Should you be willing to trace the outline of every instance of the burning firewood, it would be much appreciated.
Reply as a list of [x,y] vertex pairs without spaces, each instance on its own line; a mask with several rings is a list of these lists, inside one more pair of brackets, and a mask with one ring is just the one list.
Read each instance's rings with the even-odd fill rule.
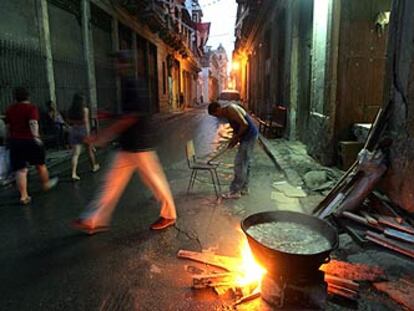
[[194,275],[192,278],[192,287],[196,289],[199,289],[213,287],[228,286],[232,286],[237,278],[237,274],[233,273],[222,273],[220,274],[214,274]]
[[248,302],[260,297],[260,292],[256,292],[241,298],[236,301],[233,305],[234,306],[236,306],[242,304],[246,302]]
[[[227,271],[223,273],[197,273],[192,276],[192,288],[197,289],[201,289],[212,288],[220,297],[230,291],[236,300],[230,307],[233,308],[238,305],[256,298],[260,297],[259,284],[261,276],[254,264],[250,262],[252,259],[251,254],[242,254],[242,258],[238,258],[219,255],[209,252],[204,253],[181,250],[176,254],[179,258],[192,260],[198,262],[218,267]],[[253,265],[249,267],[249,263]],[[194,271],[200,272],[198,269]]]
[[238,271],[241,264],[240,260],[236,258],[227,256],[217,255],[210,253],[202,253],[184,250],[180,250],[177,254],[177,258],[189,259],[194,261],[203,263],[215,266],[223,269],[229,271]]

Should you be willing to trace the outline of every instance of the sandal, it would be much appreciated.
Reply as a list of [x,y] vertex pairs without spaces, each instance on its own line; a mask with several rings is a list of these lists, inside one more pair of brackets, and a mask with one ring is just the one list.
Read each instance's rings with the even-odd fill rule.
[[94,173],[99,171],[100,170],[100,166],[101,165],[97,164],[93,166],[92,171]]
[[20,204],[25,205],[27,205],[31,203],[31,197],[29,196],[23,199],[20,199]]

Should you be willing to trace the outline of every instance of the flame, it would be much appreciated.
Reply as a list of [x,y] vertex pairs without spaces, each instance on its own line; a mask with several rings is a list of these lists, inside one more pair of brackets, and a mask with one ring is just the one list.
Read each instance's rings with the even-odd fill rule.
[[260,285],[262,279],[266,272],[266,270],[258,264],[253,255],[246,239],[245,238],[242,244],[240,253],[241,257],[241,264],[240,269],[241,275],[236,280],[236,284],[239,286],[245,286],[257,283],[259,289]]

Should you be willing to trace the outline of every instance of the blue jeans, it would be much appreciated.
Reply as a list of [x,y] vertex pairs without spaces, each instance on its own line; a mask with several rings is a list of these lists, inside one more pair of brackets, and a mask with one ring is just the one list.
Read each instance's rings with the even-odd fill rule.
[[248,188],[249,178],[250,173],[251,161],[253,154],[254,147],[257,140],[257,135],[245,141],[241,141],[239,147],[238,151],[235,158],[234,167],[234,178],[230,186],[230,192],[238,192],[244,190]]

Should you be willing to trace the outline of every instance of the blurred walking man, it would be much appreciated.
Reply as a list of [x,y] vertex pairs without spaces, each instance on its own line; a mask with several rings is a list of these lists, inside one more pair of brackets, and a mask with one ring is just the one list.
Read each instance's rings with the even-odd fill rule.
[[58,178],[49,179],[49,175],[48,170],[45,164],[45,150],[39,134],[39,113],[37,107],[29,101],[29,93],[25,88],[19,87],[14,90],[14,98],[15,102],[9,106],[6,112],[6,122],[8,129],[8,143],[10,150],[10,159],[12,168],[16,175],[16,181],[17,187],[20,193],[20,203],[26,205],[31,202],[31,198],[28,193],[27,186],[27,177],[28,171],[27,164],[35,165],[42,183],[43,190],[46,191],[54,187],[58,183]]
[[121,78],[122,92],[122,116],[111,126],[103,130],[96,136],[88,138],[88,142],[98,146],[102,146],[118,136],[121,150],[117,152],[105,178],[101,190],[80,217],[71,224],[74,228],[90,234],[108,230],[112,214],[121,195],[133,173],[138,172],[142,180],[152,192],[161,205],[160,218],[151,225],[151,229],[156,230],[164,229],[175,224],[176,220],[176,213],[175,204],[166,178],[154,148],[153,131],[151,125],[148,109],[149,105],[145,80],[140,81],[135,78],[133,55],[131,51],[120,51],[116,65],[117,71]]
[[243,108],[235,104],[231,104],[225,107],[221,107],[219,103],[214,102],[208,105],[208,113],[213,116],[226,119],[230,124],[233,129],[233,136],[229,144],[228,148],[232,148],[240,143],[235,159],[234,166],[234,177],[230,187],[230,192],[223,195],[223,199],[238,199],[243,195],[248,194],[248,189],[251,161],[255,144],[258,137],[258,130],[251,118]]

